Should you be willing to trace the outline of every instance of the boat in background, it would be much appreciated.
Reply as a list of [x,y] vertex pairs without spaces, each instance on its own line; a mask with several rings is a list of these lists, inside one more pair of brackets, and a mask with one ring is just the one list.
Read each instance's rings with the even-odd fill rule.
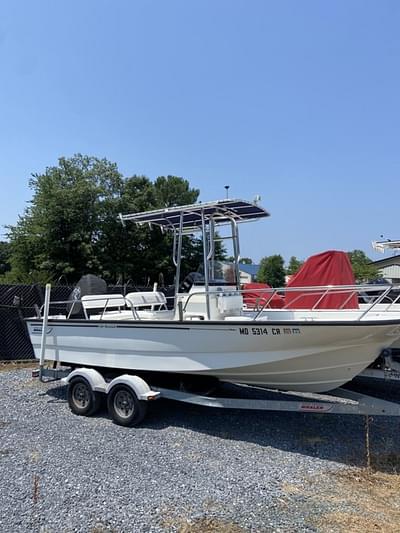
[[[388,250],[391,250],[395,252],[400,252],[400,240],[393,240],[387,239],[384,241],[373,241],[372,244],[373,249],[382,253]],[[397,287],[391,297],[386,304],[389,303],[390,305],[381,304],[379,307],[381,311],[385,312],[389,310],[392,312],[396,312],[400,315],[400,287]],[[393,343],[392,348],[398,352],[396,355],[398,360],[397,363],[398,370],[400,373],[400,339]]]
[[400,240],[393,240],[387,239],[384,241],[372,241],[372,245],[373,249],[382,253],[383,253],[387,250],[395,250],[400,251]]

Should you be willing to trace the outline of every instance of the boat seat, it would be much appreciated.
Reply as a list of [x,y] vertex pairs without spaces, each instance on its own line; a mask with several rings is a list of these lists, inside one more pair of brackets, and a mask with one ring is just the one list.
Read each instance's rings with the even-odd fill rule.
[[165,293],[154,291],[149,292],[132,292],[127,294],[125,298],[128,306],[134,309],[139,319],[148,320],[172,320],[174,316],[174,310],[167,310],[167,303]]
[[166,308],[167,301],[164,293],[155,291],[147,292],[134,292],[128,293],[125,297],[128,306],[137,308],[150,307],[154,310],[154,307],[162,308]]
[[82,305],[85,310],[98,309],[105,309],[103,310],[114,308],[125,308],[126,303],[124,298],[122,294],[97,294],[95,295],[85,295],[81,297]]

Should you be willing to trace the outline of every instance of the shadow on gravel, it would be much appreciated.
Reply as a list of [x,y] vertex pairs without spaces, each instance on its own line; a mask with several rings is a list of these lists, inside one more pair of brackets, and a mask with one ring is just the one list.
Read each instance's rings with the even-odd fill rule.
[[48,400],[48,403],[66,403],[67,401],[67,386],[57,386],[59,387],[54,387],[45,391],[41,393],[39,393],[39,396],[47,397],[51,397],[52,398]]
[[[364,416],[327,414],[252,411],[210,408],[162,399],[149,405],[148,415],[140,427],[156,431],[170,427],[181,428],[218,438],[236,441],[248,442],[263,447],[271,447],[284,451],[361,467],[366,466],[366,420]],[[375,469],[379,471],[385,471],[387,467],[380,468],[379,461],[373,458],[386,457],[395,457],[399,465],[400,451],[400,418],[379,416],[371,419],[369,428],[370,450]],[[400,386],[387,383],[380,384],[360,381],[351,384],[351,389],[385,399],[400,402]],[[66,386],[51,387],[45,394],[50,397],[49,402],[66,402]],[[102,409],[96,417],[109,418],[106,410]],[[261,392],[255,397],[263,397]],[[134,427],[127,431],[135,431]]]

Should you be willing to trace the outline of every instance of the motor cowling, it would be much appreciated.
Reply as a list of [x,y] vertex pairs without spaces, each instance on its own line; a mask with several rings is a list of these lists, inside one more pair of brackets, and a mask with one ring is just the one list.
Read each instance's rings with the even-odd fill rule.
[[68,297],[67,312],[70,316],[77,318],[78,317],[84,317],[82,305],[79,300],[84,296],[88,295],[105,294],[108,292],[107,287],[107,283],[101,278],[92,274],[89,274],[82,276]]

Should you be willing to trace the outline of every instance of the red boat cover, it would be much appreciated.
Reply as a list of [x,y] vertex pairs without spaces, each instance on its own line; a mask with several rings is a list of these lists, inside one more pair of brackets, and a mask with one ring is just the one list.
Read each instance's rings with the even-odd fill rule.
[[[300,287],[334,285],[354,285],[355,281],[354,274],[347,253],[339,251],[327,251],[308,258],[298,272],[288,282],[287,287]],[[353,309],[358,308],[358,298],[356,293],[350,297],[350,292],[328,295],[321,299],[316,308],[319,309]],[[294,309],[309,309],[315,306],[318,301],[321,297],[321,292],[318,294],[310,294],[299,292],[287,292],[285,296],[285,308]]]
[[271,289],[270,285],[263,283],[247,283],[243,285],[244,292],[243,295],[244,304],[249,308],[262,307],[267,301],[268,303],[267,308],[282,308],[284,304],[284,299],[282,296],[275,294],[271,299],[271,292],[265,289]]

